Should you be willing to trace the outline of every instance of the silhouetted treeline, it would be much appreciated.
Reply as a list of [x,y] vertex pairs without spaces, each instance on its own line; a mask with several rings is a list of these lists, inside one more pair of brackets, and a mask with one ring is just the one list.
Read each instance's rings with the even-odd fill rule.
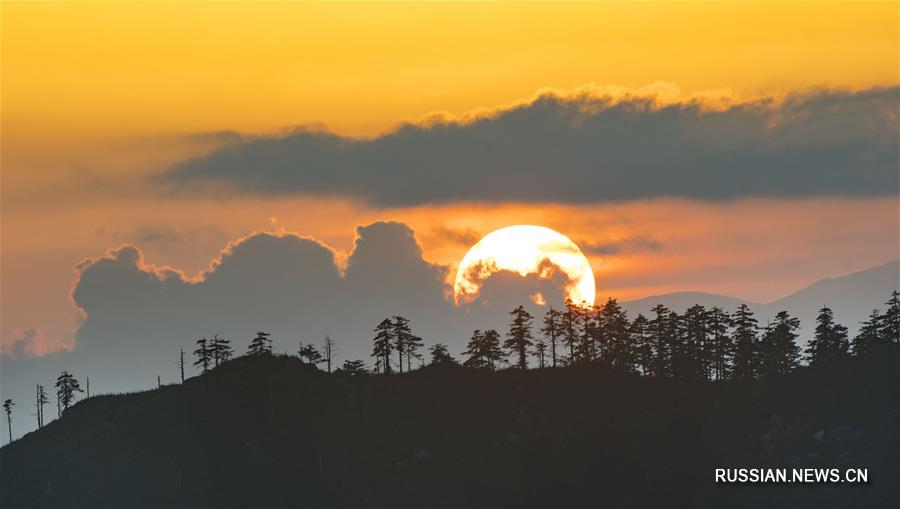
[[823,307],[818,313],[814,334],[802,355],[797,342],[800,321],[785,311],[778,312],[772,321],[762,326],[748,305],[741,305],[731,314],[718,307],[692,306],[680,314],[661,305],[654,307],[649,318],[641,314],[631,320],[615,299],[609,299],[604,305],[591,307],[577,305],[568,300],[565,310],[549,309],[542,318],[540,330],[534,331],[534,317],[521,306],[513,310],[506,341],[501,344],[499,332],[475,330],[463,354],[465,367],[496,369],[507,366],[525,369],[531,356],[536,367],[599,364],[646,376],[706,380],[750,380],[791,373],[804,360],[810,364],[828,363],[853,354],[862,354],[891,345],[900,345],[900,294],[895,290],[886,304],[886,311],[873,310],[852,342],[848,339],[847,328],[835,322],[831,308]]

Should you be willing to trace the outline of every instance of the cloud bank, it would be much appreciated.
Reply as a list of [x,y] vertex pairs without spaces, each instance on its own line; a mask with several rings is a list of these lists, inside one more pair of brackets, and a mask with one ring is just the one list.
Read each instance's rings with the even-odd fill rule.
[[730,100],[713,104],[701,99],[667,100],[660,96],[630,95],[617,96],[590,91],[568,94],[549,92],[523,103],[459,119],[440,118],[419,124],[408,124],[375,139],[351,139],[319,130],[298,129],[281,136],[247,138],[171,168],[163,179],[180,190],[217,188],[238,192],[349,196],[388,206],[465,201],[551,201],[580,203],[660,197],[679,197],[717,200],[743,197],[884,196],[898,193],[898,86],[854,92],[828,90],[741,102]]

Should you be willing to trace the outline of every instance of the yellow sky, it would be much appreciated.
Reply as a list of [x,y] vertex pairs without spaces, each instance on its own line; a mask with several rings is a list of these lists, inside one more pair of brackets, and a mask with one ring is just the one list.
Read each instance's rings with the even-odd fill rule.
[[217,130],[271,131],[288,125],[320,122],[344,133],[370,134],[435,110],[460,112],[526,98],[542,87],[573,88],[590,82],[638,87],[657,81],[675,82],[687,92],[728,87],[742,94],[767,93],[821,85],[860,87],[898,82],[898,3],[680,3],[676,4],[562,3],[499,4],[495,3],[176,3],[172,2],[2,3],[3,134],[20,149],[45,143],[49,134],[56,144],[79,143],[86,139]]
[[[211,147],[216,141],[191,135],[220,131],[273,132],[293,125],[317,123],[344,134],[373,135],[436,111],[459,113],[522,101],[546,86],[567,91],[590,84],[638,88],[659,82],[675,83],[684,94],[725,89],[741,97],[782,94],[819,86],[856,89],[900,83],[899,3],[543,3],[339,3],[1,2],[0,7],[0,117],[2,121],[3,293],[3,337],[16,328],[37,326],[57,341],[71,341],[76,319],[69,297],[74,264],[122,242],[137,242],[151,261],[199,271],[228,240],[265,226],[272,215],[287,229],[313,235],[346,252],[356,225],[387,218],[406,221],[415,229],[429,260],[453,266],[468,246],[447,239],[447,228],[478,234],[515,223],[546,224],[580,241],[644,235],[660,240],[666,249],[607,259],[591,257],[602,294],[628,298],[681,289],[713,291],[764,301],[823,277],[866,268],[896,256],[896,242],[881,233],[896,230],[896,199],[776,204],[638,203],[589,207],[498,205],[435,206],[400,210],[368,209],[362,204],[334,200],[312,207],[301,198],[186,201],[160,199],[140,181],[120,181]],[[745,234],[769,238],[753,251],[729,236],[734,223],[748,224]],[[178,243],[140,243],[140,228],[175,232]],[[795,272],[769,278],[775,260]],[[804,222],[787,229],[785,217]],[[813,265],[823,251],[831,255]],[[839,210],[842,217],[821,217]],[[797,258],[785,265],[785,253]],[[769,220],[758,217],[762,206]]]

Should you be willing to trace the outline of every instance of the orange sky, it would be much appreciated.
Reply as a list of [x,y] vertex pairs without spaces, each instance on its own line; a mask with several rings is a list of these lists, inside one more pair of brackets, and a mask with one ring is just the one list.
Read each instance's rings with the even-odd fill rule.
[[281,227],[318,237],[341,251],[350,248],[354,226],[379,219],[398,219],[411,224],[431,261],[453,266],[468,247],[458,240],[516,222],[553,226],[577,242],[608,242],[644,237],[660,242],[660,250],[591,257],[602,296],[630,298],[674,290],[706,290],[757,300],[771,300],[822,277],[859,270],[897,257],[897,198],[845,200],[745,201],[709,204],[670,200],[574,206],[559,204],[483,204],[383,209],[339,199],[281,198],[163,199],[134,178],[215,146],[215,132],[270,133],[301,124],[319,124],[346,135],[370,136],[436,112],[462,113],[523,100],[548,87],[569,91],[590,84],[636,89],[650,85],[683,96],[709,91],[744,98],[825,87],[857,89],[899,83],[898,3],[527,3],[193,3],[111,2],[3,3],[0,116],[2,140],[2,338],[20,328],[39,327],[55,345],[71,340],[77,317],[68,300],[74,264],[122,242],[136,242],[151,262],[200,271],[227,241],[259,228]]

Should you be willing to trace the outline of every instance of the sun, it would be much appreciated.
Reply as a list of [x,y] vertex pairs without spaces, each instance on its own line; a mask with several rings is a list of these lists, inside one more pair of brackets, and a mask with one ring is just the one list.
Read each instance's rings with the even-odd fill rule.
[[[457,304],[470,302],[477,297],[483,281],[492,274],[501,270],[513,271],[523,276],[530,274],[546,275],[548,261],[563,271],[572,283],[566,289],[566,297],[577,304],[593,305],[595,298],[595,281],[591,265],[578,246],[566,236],[547,227],[531,225],[513,225],[496,230],[486,235],[469,249],[459,266],[454,285],[454,297]],[[538,304],[544,304],[543,296],[536,294],[530,297]]]

